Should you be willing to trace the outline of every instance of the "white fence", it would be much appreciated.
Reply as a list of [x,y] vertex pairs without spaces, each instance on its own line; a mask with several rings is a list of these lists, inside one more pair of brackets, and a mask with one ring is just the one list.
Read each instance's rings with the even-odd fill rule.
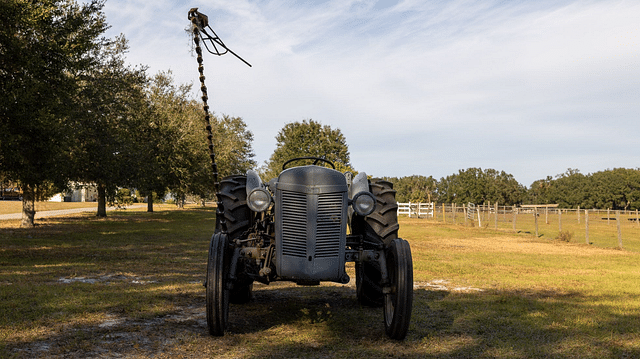
[[410,203],[398,203],[397,215],[408,215],[411,219],[411,217],[424,218],[434,218],[434,203]]

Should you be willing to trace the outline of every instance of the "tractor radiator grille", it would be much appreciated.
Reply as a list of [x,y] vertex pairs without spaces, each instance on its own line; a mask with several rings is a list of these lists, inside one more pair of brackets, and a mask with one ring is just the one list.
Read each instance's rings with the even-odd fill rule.
[[[330,193],[315,195],[309,195],[302,193],[282,191],[282,254],[297,257],[306,257],[308,241],[315,241],[315,250],[312,256],[317,258],[338,257],[340,253],[340,247],[342,232],[344,193]],[[309,238],[307,230],[309,224],[314,225],[316,238]],[[317,215],[313,216],[313,210],[317,205]],[[314,234],[313,230],[309,233]],[[315,219],[316,223],[312,223]]]
[[283,245],[282,249],[284,255],[299,257],[306,257],[307,219],[307,195],[302,193],[283,191],[282,196],[282,226],[283,230],[282,235]]
[[320,195],[318,199],[318,207],[317,230],[315,257],[335,257],[339,255],[340,251],[340,241],[341,231],[343,200],[343,193],[330,193],[328,194]]

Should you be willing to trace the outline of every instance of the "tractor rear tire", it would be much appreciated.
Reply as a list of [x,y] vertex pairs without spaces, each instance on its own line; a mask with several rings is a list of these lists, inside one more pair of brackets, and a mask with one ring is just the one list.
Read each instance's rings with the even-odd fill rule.
[[[397,219],[397,204],[395,200],[395,196],[396,192],[393,188],[392,183],[381,179],[373,179],[370,183],[370,190],[376,199],[376,207],[373,213],[365,217],[363,229],[365,239],[374,243],[387,244],[397,238],[399,226]],[[368,262],[356,262],[356,292],[359,303],[366,306],[377,307],[382,307],[384,298],[382,292],[380,266],[376,261],[370,261]]]
[[[226,228],[230,239],[233,240],[240,236],[244,232],[251,227],[253,215],[247,204],[246,196],[246,176],[243,175],[227,176],[221,180],[220,185],[219,200],[221,200],[224,210],[223,216],[226,221]],[[216,233],[221,232],[220,218],[216,217]]]
[[[239,237],[252,226],[253,214],[247,204],[246,184],[247,178],[243,175],[235,175],[223,178],[220,183],[220,189],[219,196],[222,202],[224,210],[224,214],[228,236],[231,241]],[[237,266],[236,277],[240,279],[235,281],[231,290],[229,299],[230,303],[239,304],[250,302],[252,295],[253,281],[249,280],[241,274],[245,271],[244,261],[240,260]],[[216,217],[216,233],[221,232],[222,228],[218,217]]]
[[380,286],[381,276],[379,264],[376,262],[371,261],[371,262],[355,262],[356,280],[356,294],[359,304],[370,307],[381,307],[383,304],[383,300],[382,287]]
[[373,213],[365,217],[366,224],[365,229],[365,234],[370,240],[381,241],[386,245],[398,237],[398,231],[399,227],[397,217],[397,210],[398,206],[395,197],[396,192],[393,188],[393,183],[380,179],[372,179],[370,185],[370,189],[376,200],[376,207]]

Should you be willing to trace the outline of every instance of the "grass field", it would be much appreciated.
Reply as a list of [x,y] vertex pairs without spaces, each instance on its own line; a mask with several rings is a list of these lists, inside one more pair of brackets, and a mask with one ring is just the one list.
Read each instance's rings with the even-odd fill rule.
[[89,214],[43,219],[35,229],[17,229],[17,221],[0,221],[0,358],[64,357],[199,358],[217,357],[236,358],[343,358],[377,357],[440,358],[640,358],[640,254],[633,251],[600,248],[575,241],[569,243],[529,234],[473,228],[418,219],[401,218],[401,235],[411,243],[414,260],[415,293],[412,323],[406,341],[399,342],[385,338],[381,309],[358,306],[353,285],[324,284],[319,287],[300,287],[286,283],[255,285],[255,299],[246,305],[231,305],[229,332],[222,338],[209,337],[206,329],[203,282],[208,243],[215,221],[212,209],[173,210],[167,207],[154,213],[131,211],[110,212],[108,219],[98,219]]

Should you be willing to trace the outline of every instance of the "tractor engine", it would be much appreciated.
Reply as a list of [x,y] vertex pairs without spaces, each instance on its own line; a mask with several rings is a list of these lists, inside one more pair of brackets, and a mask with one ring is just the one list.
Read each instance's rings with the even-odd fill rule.
[[335,170],[318,166],[302,166],[288,169],[282,172],[274,184],[275,205],[276,262],[277,276],[303,284],[313,284],[325,281],[348,283],[349,277],[345,271],[345,251],[347,216],[348,188],[344,174]]

